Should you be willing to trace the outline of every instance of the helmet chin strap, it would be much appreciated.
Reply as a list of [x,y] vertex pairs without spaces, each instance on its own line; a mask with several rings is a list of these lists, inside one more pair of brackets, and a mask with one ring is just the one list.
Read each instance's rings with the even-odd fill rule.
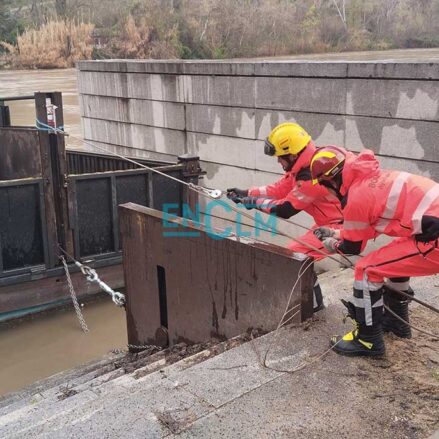
[[334,191],[336,196],[343,205],[344,198],[346,197],[342,195],[340,191],[342,184],[342,176],[341,171],[339,174],[335,176],[332,180],[324,180],[320,181],[320,184],[333,191]]
[[[284,159],[288,164],[287,168],[285,169],[284,167],[284,171],[287,172],[291,171],[291,170],[297,161],[298,157],[299,157],[300,153],[296,155],[290,154],[288,154],[284,156],[285,157]],[[280,156],[281,157],[282,159],[282,156]]]

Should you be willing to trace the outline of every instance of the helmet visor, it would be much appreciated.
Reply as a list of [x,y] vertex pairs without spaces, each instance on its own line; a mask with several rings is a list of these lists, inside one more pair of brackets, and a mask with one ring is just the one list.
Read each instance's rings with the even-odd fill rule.
[[264,149],[264,154],[270,156],[274,156],[275,154],[275,148],[273,144],[267,139],[265,140]]

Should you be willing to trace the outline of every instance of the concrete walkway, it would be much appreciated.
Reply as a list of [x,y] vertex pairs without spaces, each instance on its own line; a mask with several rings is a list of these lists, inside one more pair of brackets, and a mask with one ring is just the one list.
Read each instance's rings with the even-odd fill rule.
[[[386,336],[388,354],[385,359],[379,360],[345,358],[330,352],[322,359],[317,358],[327,350],[329,336],[338,330],[344,331],[338,297],[348,296],[352,282],[352,270],[326,273],[320,278],[327,297],[328,307],[310,323],[281,330],[277,335],[269,334],[203,361],[204,352],[166,367],[162,358],[155,365],[118,376],[111,372],[94,379],[94,374],[75,376],[39,391],[0,404],[0,437],[17,438],[165,438],[345,438],[356,437],[381,438],[426,438],[439,428],[439,342],[418,333],[409,342]],[[438,277],[414,280],[413,285],[419,297],[427,298],[430,303],[439,304]],[[413,324],[438,333],[438,316],[414,305],[412,315]],[[264,354],[270,346],[268,369],[261,367],[258,357]],[[308,366],[295,372],[291,372],[309,362]]]

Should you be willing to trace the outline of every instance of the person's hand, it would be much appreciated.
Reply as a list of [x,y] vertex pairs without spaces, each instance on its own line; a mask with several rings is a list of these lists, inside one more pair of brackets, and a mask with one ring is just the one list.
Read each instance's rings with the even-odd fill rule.
[[227,191],[227,197],[232,200],[237,197],[241,198],[243,197],[247,197],[249,192],[248,189],[241,189],[234,187],[236,188],[228,188]]
[[340,242],[338,239],[331,237],[327,237],[322,240],[322,242],[325,248],[330,254],[338,252],[337,251],[337,249]]
[[431,216],[425,215],[422,218],[422,222],[421,224],[422,228],[422,232],[418,234],[414,235],[415,240],[419,242],[426,243],[439,239],[439,218]]
[[239,199],[238,203],[239,202],[248,210],[250,210],[257,207],[256,201],[257,203],[257,197],[247,197],[249,196],[240,198]]
[[335,230],[327,227],[317,227],[313,232],[316,237],[321,241],[323,241],[325,238],[334,237],[335,233]]

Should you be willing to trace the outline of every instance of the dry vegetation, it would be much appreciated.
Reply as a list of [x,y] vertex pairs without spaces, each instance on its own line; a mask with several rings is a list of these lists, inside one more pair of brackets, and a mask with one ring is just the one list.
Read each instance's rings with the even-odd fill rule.
[[73,66],[75,61],[79,59],[90,59],[93,51],[91,35],[94,25],[82,23],[77,24],[69,20],[64,21],[51,21],[38,29],[30,29],[18,36],[16,46],[5,42],[2,44],[9,52],[14,67],[25,68],[40,68],[69,67]]
[[[413,47],[439,47],[439,0],[89,0],[85,3],[81,0],[2,0],[11,6],[6,9],[0,5],[0,40],[5,40],[3,47],[7,48],[13,64],[25,67],[62,67],[72,65],[77,58],[221,58],[271,56],[300,53],[355,50],[374,50]],[[1,23],[11,23],[14,18],[18,24],[3,33]],[[20,35],[14,36],[12,29],[16,29]],[[17,11],[14,17],[8,11]]]

